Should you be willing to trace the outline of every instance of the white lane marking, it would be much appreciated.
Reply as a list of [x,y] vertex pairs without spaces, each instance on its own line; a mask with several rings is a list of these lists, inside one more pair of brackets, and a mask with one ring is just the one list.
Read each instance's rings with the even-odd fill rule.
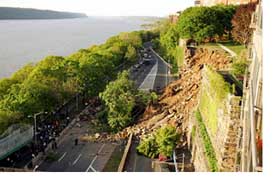
[[76,159],[72,164],[73,165],[75,165],[78,161],[80,158],[82,154],[79,154],[79,155]]
[[149,73],[145,78],[143,82],[141,84],[138,89],[153,89],[155,80],[156,78],[156,76],[153,76],[157,74],[158,70],[158,59],[156,59],[156,63],[152,68]]
[[[90,169],[94,171],[95,172],[97,172],[92,166],[95,161],[96,160],[98,155],[95,155],[95,157],[93,159],[85,172],[89,172]],[[101,152],[105,145],[106,144],[103,144],[97,153],[98,154]]]
[[59,159],[58,162],[59,162],[64,158],[67,153],[66,151]]
[[[90,171],[91,170],[94,172],[98,172],[92,167],[90,167]],[[87,170],[87,172],[88,172],[88,171]]]
[[105,145],[104,143],[100,149],[99,149],[98,153],[100,153],[104,147]]

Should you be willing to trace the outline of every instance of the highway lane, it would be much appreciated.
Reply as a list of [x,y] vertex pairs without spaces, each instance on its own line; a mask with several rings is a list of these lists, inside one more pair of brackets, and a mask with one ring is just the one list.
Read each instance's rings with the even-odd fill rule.
[[81,127],[74,126],[66,135],[62,142],[58,147],[55,153],[56,160],[49,162],[46,160],[39,166],[38,171],[57,172],[89,172],[102,171],[114,150],[116,146],[115,144],[109,143],[82,142],[79,142],[77,146],[74,143],[74,139],[86,133],[88,128],[90,128],[88,122],[79,122],[81,125]]
[[152,161],[151,159],[146,157],[142,155],[137,154],[136,152],[136,148],[139,142],[135,141],[134,141],[131,146],[129,154],[127,158],[127,160],[125,166],[124,171],[129,172],[152,172],[154,171],[152,167]]
[[[142,58],[139,60],[138,65],[140,67],[134,68],[136,67],[130,69],[131,74],[131,78],[135,83],[135,84],[138,89],[146,91],[153,90],[161,89],[168,85],[169,82],[171,81],[169,73],[169,68],[166,62],[165,62],[160,58],[157,56],[153,50],[152,50],[147,53],[147,54],[151,56],[149,64],[141,63],[142,59]],[[145,43],[144,48],[149,49],[151,48],[151,44],[146,44]]]
[[[58,148],[55,152],[56,160],[51,162],[45,161],[39,166],[38,171],[59,172],[91,172],[102,171],[114,150],[117,145],[110,143],[105,143],[81,142],[75,147],[74,140],[78,137],[87,133],[90,131],[90,127],[89,122],[78,122],[82,127],[73,126],[70,130],[65,136]],[[158,58],[152,51],[148,53],[151,55],[151,60],[149,64],[143,64],[139,66],[136,71],[130,72],[130,78],[134,81],[137,88],[141,89],[150,90],[148,89],[156,90],[157,87],[162,88],[166,86],[169,82],[167,77],[168,73],[168,66],[159,58]],[[143,156],[137,155],[135,149],[137,144],[134,144],[132,150],[130,157],[129,164],[132,164],[130,168],[126,168],[127,171],[131,171],[142,172],[152,171],[151,167],[151,163],[150,159]],[[151,46],[146,46],[147,48]]]

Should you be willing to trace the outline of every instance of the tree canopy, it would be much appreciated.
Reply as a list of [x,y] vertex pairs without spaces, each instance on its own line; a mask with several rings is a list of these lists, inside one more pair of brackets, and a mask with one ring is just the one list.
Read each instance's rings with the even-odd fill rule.
[[117,80],[109,83],[106,87],[105,91],[101,93],[100,94],[101,99],[105,102],[105,104],[108,109],[108,123],[112,129],[117,131],[122,129],[132,122],[132,111],[135,105],[136,99],[136,94],[137,92],[132,81],[130,80],[129,79],[127,70],[123,72],[118,75],[118,76]]
[[179,18],[177,26],[180,36],[184,38],[190,38],[194,39],[200,43],[206,39],[210,39],[210,40],[216,36],[220,37],[224,34],[230,32],[232,28],[231,25],[231,20],[234,14],[235,10],[235,6],[215,5],[217,6],[205,7],[194,7],[188,8],[184,11],[182,13]]
[[171,157],[174,149],[175,149],[180,136],[176,131],[176,128],[170,125],[165,125],[156,131],[156,132],[141,140],[139,146],[137,147],[137,151],[142,154],[148,157],[153,158],[157,157],[160,154],[164,155],[168,157]]
[[253,31],[250,27],[251,20],[252,16],[252,13],[255,11],[256,3],[248,3],[250,4],[241,5],[237,8],[236,13],[235,13],[231,22],[232,22],[233,29],[232,30],[232,35],[234,40],[244,45],[247,45],[249,42]]
[[[104,44],[98,45],[94,45],[86,49],[82,49],[75,53],[67,57],[55,56],[48,56],[36,64],[28,64],[20,69],[8,78],[4,78],[0,80],[0,114],[1,124],[5,125],[4,129],[13,122],[11,119],[15,113],[18,115],[13,118],[20,117],[27,120],[27,116],[42,111],[46,111],[50,112],[60,107],[78,93],[82,93],[88,98],[96,96],[101,92],[105,90],[107,83],[117,78],[116,77],[119,66],[126,64],[126,68],[133,64],[137,57],[137,50],[141,47],[143,42],[153,37],[152,33],[144,31],[136,31],[129,33],[122,33],[116,36],[109,38]],[[116,102],[125,104],[130,95],[123,93]],[[116,110],[120,110],[125,115],[127,115],[127,120],[130,120],[129,113],[132,109],[123,109],[118,105]],[[127,73],[123,73],[120,77],[120,82],[116,82],[115,84],[119,85],[120,89],[125,88],[125,86],[121,86],[121,82],[127,77]],[[114,118],[118,122],[118,115],[111,113],[112,126],[118,126],[118,124],[113,125]],[[134,106],[134,100],[130,98],[129,105]],[[115,89],[108,85],[108,89],[113,93]],[[122,128],[128,121],[119,123]]]

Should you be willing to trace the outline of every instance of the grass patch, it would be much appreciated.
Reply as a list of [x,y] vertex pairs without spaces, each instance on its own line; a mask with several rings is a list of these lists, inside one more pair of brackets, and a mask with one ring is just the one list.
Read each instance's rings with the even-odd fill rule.
[[184,61],[184,49],[181,47],[177,46],[175,50],[175,57],[177,61],[177,65],[179,68],[183,65]]
[[226,107],[224,102],[230,92],[230,85],[223,79],[222,75],[219,74],[213,70],[206,66],[206,75],[208,79],[207,83],[203,83],[202,86],[200,99],[199,106],[200,111],[205,121],[205,122],[210,129],[213,134],[216,134],[218,121],[218,110],[221,109],[225,110]]
[[103,172],[117,172],[119,164],[122,158],[124,151],[125,147],[124,145],[120,145],[116,147],[110,158],[107,162],[103,170]]
[[225,42],[218,42],[221,44],[225,46],[234,52],[239,56],[242,52],[243,51],[247,50],[246,49],[244,45],[238,44],[231,41],[227,41]]
[[225,50],[221,48],[218,44],[218,43],[223,45],[231,50],[237,54],[237,56],[240,56],[242,52],[246,51],[246,49],[244,45],[238,44],[231,41],[225,41],[225,42],[209,43],[202,44],[197,47],[204,48],[211,50],[213,50],[224,51],[225,53]]
[[205,44],[201,44],[197,47],[200,48],[204,48],[210,50],[214,50],[223,51],[224,53],[224,50],[216,43],[203,43]]
[[195,113],[198,124],[198,126],[200,133],[202,137],[205,150],[205,151],[210,169],[213,172],[217,172],[218,170],[216,155],[213,147],[209,136],[207,132],[207,130],[204,123],[203,122],[199,109],[198,111],[197,109],[196,113]]
[[[218,116],[217,111],[218,113],[218,107],[219,107],[217,102],[213,101],[211,97],[206,93],[208,92],[203,91],[201,95],[200,103],[199,107],[201,110],[201,111],[205,118],[205,121],[207,125],[210,129],[213,134],[214,134],[217,132]],[[211,104],[210,106],[208,105]]]

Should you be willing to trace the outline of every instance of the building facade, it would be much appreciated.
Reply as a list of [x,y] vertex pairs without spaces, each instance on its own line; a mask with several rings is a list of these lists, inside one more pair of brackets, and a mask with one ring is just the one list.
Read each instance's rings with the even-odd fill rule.
[[259,0],[195,0],[194,2],[195,6],[211,6],[219,4],[230,5],[230,4],[233,5],[245,4],[250,3],[256,2]]
[[250,27],[253,29],[252,41],[249,47],[249,56],[250,64],[246,75],[244,81],[242,106],[241,119],[241,129],[242,138],[239,145],[239,158],[240,158],[238,167],[237,171],[241,171],[245,172],[252,171],[262,171],[262,141],[263,137],[262,126],[262,103],[263,65],[262,42],[262,2],[260,1],[256,8],[256,12],[252,14],[252,19]]

